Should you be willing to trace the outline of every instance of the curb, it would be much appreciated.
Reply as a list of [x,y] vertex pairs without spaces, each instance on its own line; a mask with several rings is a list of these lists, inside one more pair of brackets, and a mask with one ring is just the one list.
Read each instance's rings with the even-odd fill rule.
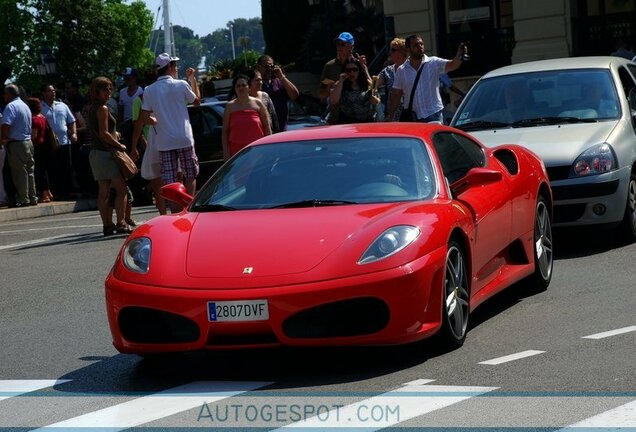
[[40,217],[71,213],[83,211],[93,210],[97,209],[97,204],[95,199],[83,199],[77,201],[59,202],[55,202],[20,208],[0,209],[0,223]]

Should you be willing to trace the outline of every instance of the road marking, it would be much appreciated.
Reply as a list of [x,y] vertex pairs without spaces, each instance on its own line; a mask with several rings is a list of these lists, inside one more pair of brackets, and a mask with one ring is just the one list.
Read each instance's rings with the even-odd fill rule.
[[485,361],[480,362],[477,364],[492,365],[497,365],[512,361],[540,354],[545,353],[545,351],[531,350],[521,352],[501,357]]
[[[311,417],[304,420],[286,425],[276,430],[314,428],[318,430],[353,428],[358,428],[367,432],[379,430],[452,405],[479,395],[498,389],[497,387],[447,386],[414,384],[408,383],[399,388],[346,406],[339,406],[334,410]],[[414,382],[429,382],[433,380],[419,380]]]
[[27,232],[48,231],[52,230],[71,229],[78,229],[87,228],[102,227],[102,224],[91,224],[89,225],[59,225],[51,227],[32,228],[20,229],[18,230],[0,231],[0,234],[13,234]]
[[235,382],[213,381],[197,381],[191,383],[132,400],[50,425],[35,430],[45,430],[51,428],[89,428],[94,427],[107,428],[108,432],[113,432],[137,426],[179,413],[208,403],[212,403],[272,384],[271,382]]
[[636,401],[633,401],[626,404],[604,412],[561,429],[561,431],[576,428],[595,428],[594,431],[607,430],[610,428],[615,428],[618,430],[628,430],[625,428],[636,428]]
[[68,382],[71,380],[0,380],[0,400],[4,400],[16,396],[39,390]]
[[27,241],[0,246],[0,251],[2,250],[11,249],[40,244],[64,238],[71,238],[75,237],[77,238],[98,237],[96,236],[102,237],[102,233],[93,233],[81,234],[76,233],[72,234],[66,234],[60,235],[37,239]]
[[581,337],[587,339],[601,339],[613,336],[622,334],[636,331],[636,326],[631,326],[613,330],[604,332],[590,335]]

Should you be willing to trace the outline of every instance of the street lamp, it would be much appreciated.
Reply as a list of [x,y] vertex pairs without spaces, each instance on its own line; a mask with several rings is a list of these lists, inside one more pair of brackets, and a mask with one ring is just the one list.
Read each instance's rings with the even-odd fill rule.
[[40,64],[36,65],[38,75],[45,77],[47,77],[56,73],[56,62],[49,47],[45,45],[40,51]]
[[233,26],[233,24],[229,24],[230,33],[232,48],[233,60],[237,59],[236,58],[234,41]]

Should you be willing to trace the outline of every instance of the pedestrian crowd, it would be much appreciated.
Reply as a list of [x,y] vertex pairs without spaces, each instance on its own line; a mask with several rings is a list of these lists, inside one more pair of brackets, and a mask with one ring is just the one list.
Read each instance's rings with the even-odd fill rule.
[[[185,81],[178,79],[178,58],[164,53],[156,57],[154,69],[140,76],[135,68],[128,67],[120,74],[124,82],[115,100],[113,83],[107,77],[95,77],[91,83],[89,100],[83,97],[77,82],[69,80],[61,90],[48,83],[32,94],[12,83],[5,87],[0,133],[0,206],[24,207],[76,197],[81,194],[96,196],[105,235],[130,233],[136,223],[131,217],[132,192],[129,186],[141,177],[154,196],[153,200],[161,214],[182,210],[176,203],[166,204],[158,192],[162,185],[179,181],[183,183],[188,194],[194,194],[199,166],[187,104],[197,106],[213,92],[205,83],[199,88],[194,68],[187,68]],[[466,47],[461,44],[454,59],[425,56],[423,39],[417,35],[391,41],[388,63],[378,77],[370,77],[366,56],[355,53],[353,36],[346,31],[334,39],[336,57],[325,64],[320,79],[319,95],[328,108],[328,123],[333,124],[400,120],[407,105],[414,116],[407,120],[441,122],[443,105],[438,88],[441,82],[452,88],[446,73],[459,68]],[[221,135],[224,160],[230,158],[248,144],[263,136],[287,130],[289,118],[288,101],[298,98],[299,90],[270,55],[261,55],[254,69],[237,72],[232,82],[231,93],[225,108]],[[123,153],[140,167],[140,176],[129,178],[117,163]]]

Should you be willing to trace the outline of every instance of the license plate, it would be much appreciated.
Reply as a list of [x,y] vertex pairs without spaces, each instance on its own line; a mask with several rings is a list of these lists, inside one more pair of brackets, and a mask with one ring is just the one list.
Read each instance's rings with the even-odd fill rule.
[[243,301],[212,301],[208,302],[208,318],[210,322],[255,321],[261,321],[269,319],[268,305],[267,300],[247,300]]

